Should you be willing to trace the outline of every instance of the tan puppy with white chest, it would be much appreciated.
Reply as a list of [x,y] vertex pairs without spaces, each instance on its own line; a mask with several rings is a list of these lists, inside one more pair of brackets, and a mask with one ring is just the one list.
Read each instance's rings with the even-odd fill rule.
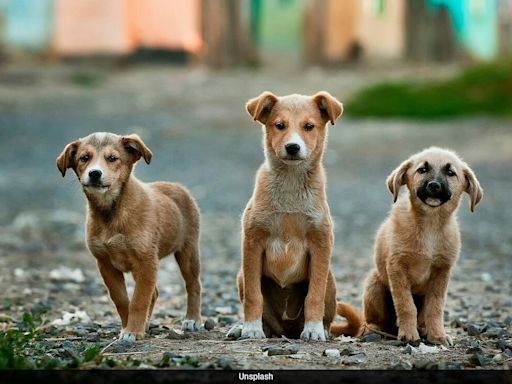
[[[451,345],[451,340],[444,330],[443,313],[450,272],[459,255],[461,244],[456,214],[463,192],[469,193],[471,212],[480,201],[483,195],[482,189],[472,170],[452,151],[432,147],[410,157],[391,173],[387,180],[387,185],[396,203],[393,207],[389,216],[377,232],[375,250],[376,269],[367,278],[363,302],[365,319],[369,328],[397,334],[399,339],[410,342],[418,340],[421,334],[431,343]],[[398,198],[401,185],[407,185],[408,193]]]
[[[87,246],[97,260],[98,268],[122,322],[121,339],[131,341],[142,338],[152,313],[155,302],[158,297],[157,274],[159,259],[174,254],[185,281],[188,298],[186,318],[182,324],[183,330],[194,331],[200,328],[200,260],[198,247],[199,231],[199,210],[189,191],[179,184],[163,182],[143,183],[133,175],[133,166],[141,157],[149,164],[153,154],[137,135],[121,136],[110,133],[95,133],[83,138],[69,143],[57,159],[57,166],[63,176],[70,167],[77,175],[88,201],[87,222]],[[131,272],[135,281],[135,289],[131,301],[128,297],[123,273]]]
[[[241,338],[260,338],[283,335],[292,338],[300,337],[305,340],[324,340],[336,313],[336,287],[330,264],[334,239],[333,228],[325,191],[326,179],[322,161],[327,134],[327,122],[334,124],[342,112],[342,104],[325,91],[312,96],[293,95],[278,97],[268,91],[247,102],[246,109],[253,119],[263,124],[265,161],[258,170],[253,196],[248,203],[242,218],[242,266],[238,278],[238,286],[244,312],[244,321],[241,332]],[[337,332],[349,332],[344,326],[336,325],[344,329]],[[339,303],[338,309],[343,312],[344,304]]]

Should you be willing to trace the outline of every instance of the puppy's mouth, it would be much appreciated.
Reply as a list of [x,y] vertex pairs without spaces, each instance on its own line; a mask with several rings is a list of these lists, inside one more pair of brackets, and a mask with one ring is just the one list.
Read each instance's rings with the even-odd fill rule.
[[305,159],[298,157],[287,156],[285,157],[281,157],[280,160],[284,163],[288,165],[297,165],[304,161]]
[[110,187],[110,185],[104,184],[90,183],[88,184],[84,184],[82,185],[84,190],[88,192],[99,193],[104,193],[108,191]]
[[435,208],[441,206],[447,202],[451,199],[451,193],[445,192],[434,194],[430,194],[422,189],[417,191],[417,197],[426,205],[432,208]]

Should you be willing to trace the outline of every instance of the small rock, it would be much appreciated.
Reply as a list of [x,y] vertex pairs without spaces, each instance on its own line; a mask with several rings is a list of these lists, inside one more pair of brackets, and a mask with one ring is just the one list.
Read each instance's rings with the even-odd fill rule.
[[213,330],[215,327],[215,321],[213,319],[209,318],[205,321],[204,326],[204,328],[209,331]]
[[98,332],[92,332],[87,336],[86,340],[90,342],[99,342],[101,340],[100,335]]
[[167,334],[169,331],[169,330],[162,327],[157,327],[159,326],[153,327],[150,326],[149,333],[149,334],[154,336],[157,335]]
[[485,336],[492,338],[498,338],[502,336],[506,333],[502,328],[496,327],[490,327],[492,328],[488,328],[485,333]]
[[482,328],[476,324],[472,323],[469,323],[467,326],[467,332],[469,336],[480,336],[482,332]]
[[367,335],[366,335],[361,338],[361,342],[377,342],[381,341],[382,338],[380,334],[375,333],[371,333]]
[[356,354],[358,354],[350,347],[343,349],[340,353],[341,356],[348,356]]
[[299,351],[299,346],[296,344],[286,344],[284,345],[273,345],[263,346],[262,349],[263,352],[267,352],[268,356],[283,355],[290,355],[295,354]]
[[407,343],[403,342],[405,341],[397,340],[385,340],[381,343],[388,345],[397,347],[401,347],[406,345]]
[[177,340],[185,339],[187,337],[186,335],[182,333],[178,333],[178,332],[172,329],[170,330],[169,330],[166,337],[165,337],[166,339]]
[[468,349],[466,350],[466,354],[479,354],[483,352],[482,348],[480,346],[480,342],[477,340],[473,340],[470,344]]
[[242,329],[242,324],[235,324],[228,332],[226,336],[228,339],[233,340],[239,339],[241,337]]
[[488,357],[482,354],[476,354],[472,356],[471,356],[469,360],[470,362],[471,363],[478,366],[485,366],[490,364],[492,360]]
[[465,328],[466,326],[467,321],[465,318],[459,317],[457,317],[453,319],[451,323],[451,326],[455,328]]
[[201,314],[206,317],[215,316],[217,315],[217,313],[214,309],[210,308],[206,308],[204,309],[203,309]]
[[339,358],[341,355],[339,350],[337,349],[326,349],[325,351],[324,349],[323,355],[328,357],[331,358]]
[[418,349],[408,344],[407,346],[403,348],[402,352],[406,354],[414,354],[418,353]]
[[361,352],[361,353],[356,354],[351,356],[345,357],[342,359],[341,363],[347,365],[357,365],[366,362],[367,358],[366,354]]
[[496,344],[498,348],[502,351],[508,350],[512,351],[512,343],[509,342],[505,340],[501,339],[499,339]]
[[507,316],[504,321],[504,324],[508,327],[512,325],[512,316]]
[[504,360],[503,355],[504,354],[499,353],[493,356],[492,361],[498,364],[502,362]]
[[113,344],[112,348],[112,352],[117,353],[123,353],[130,349],[130,348],[134,346],[134,343],[129,341],[124,340],[120,340]]

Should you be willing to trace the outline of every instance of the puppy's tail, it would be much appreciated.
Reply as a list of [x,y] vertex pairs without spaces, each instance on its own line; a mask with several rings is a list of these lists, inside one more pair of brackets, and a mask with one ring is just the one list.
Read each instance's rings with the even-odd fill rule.
[[341,323],[332,323],[330,327],[330,333],[336,337],[342,334],[347,336],[358,337],[362,333],[364,322],[363,317],[356,308],[351,305],[342,302],[338,302],[336,309],[337,314],[346,318],[347,322]]

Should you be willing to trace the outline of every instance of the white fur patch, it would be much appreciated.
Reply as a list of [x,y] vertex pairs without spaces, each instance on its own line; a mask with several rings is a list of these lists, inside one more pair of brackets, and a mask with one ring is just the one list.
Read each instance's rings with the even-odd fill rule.
[[128,342],[132,343],[136,341],[136,337],[135,333],[130,332],[123,329],[120,334],[119,339],[121,341]]
[[266,337],[263,331],[262,325],[262,321],[260,318],[259,320],[253,321],[245,321],[243,324],[241,336],[242,339],[259,339],[264,338]]
[[301,334],[300,339],[307,341],[326,341],[326,333],[322,321],[318,322],[306,322],[304,326],[303,332]]
[[297,133],[293,133],[286,144],[287,145],[292,144],[296,144],[300,146],[300,150],[297,155],[301,158],[306,158],[307,156],[307,148],[305,143],[302,137]]
[[441,205],[441,199],[431,198],[430,197],[426,199],[426,203],[431,206],[433,207],[437,207],[437,206]]
[[200,326],[195,320],[191,319],[186,319],[184,320],[183,320],[181,329],[186,332],[195,332],[200,330]]

